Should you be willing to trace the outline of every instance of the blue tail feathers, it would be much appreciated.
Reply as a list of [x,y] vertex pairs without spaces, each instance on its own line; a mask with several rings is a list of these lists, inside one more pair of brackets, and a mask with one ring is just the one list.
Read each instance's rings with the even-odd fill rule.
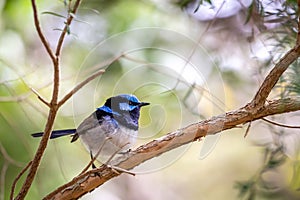
[[[64,130],[56,130],[52,131],[50,138],[51,139],[57,138],[63,136],[68,135],[75,134],[76,130],[77,129],[66,129]],[[34,137],[39,137],[43,136],[44,133],[43,132],[39,132],[39,133],[30,134]]]

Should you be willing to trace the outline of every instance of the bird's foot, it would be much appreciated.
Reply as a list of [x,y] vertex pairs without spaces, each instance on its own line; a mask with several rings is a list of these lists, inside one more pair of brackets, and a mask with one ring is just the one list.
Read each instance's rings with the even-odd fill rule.
[[132,151],[131,149],[126,149],[128,150],[121,151],[117,153],[123,155],[128,153]]
[[126,173],[130,175],[135,176],[135,173],[134,173],[130,171],[117,166],[116,166],[105,164],[105,165],[115,173],[119,174],[124,173]]

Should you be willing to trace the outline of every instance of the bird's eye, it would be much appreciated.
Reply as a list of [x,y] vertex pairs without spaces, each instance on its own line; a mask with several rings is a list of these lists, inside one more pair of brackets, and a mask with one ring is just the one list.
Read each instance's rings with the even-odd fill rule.
[[137,105],[137,103],[132,101],[128,101],[130,102],[128,104],[132,106],[133,106]]

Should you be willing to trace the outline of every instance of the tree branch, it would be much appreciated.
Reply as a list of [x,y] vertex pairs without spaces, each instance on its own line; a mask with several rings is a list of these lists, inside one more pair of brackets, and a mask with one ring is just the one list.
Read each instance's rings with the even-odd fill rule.
[[[197,140],[207,135],[215,134],[228,129],[234,128],[238,125],[257,120],[267,116],[289,112],[300,110],[300,100],[289,98],[270,101],[266,105],[266,100],[273,88],[281,76],[286,70],[300,55],[300,36],[298,35],[295,47],[285,54],[285,55],[274,67],[265,79],[251,102],[242,108],[214,117],[210,119],[195,123],[174,132],[170,133],[147,144],[141,146],[134,151],[129,152],[127,155],[114,161],[113,165],[127,170],[131,169],[148,160],[183,145]],[[54,71],[54,81],[52,97],[49,107],[50,107],[49,113],[43,136],[37,151],[30,167],[29,172],[16,199],[24,199],[34,179],[40,162],[47,145],[57,112],[60,106],[64,103],[87,82],[79,84],[60,101],[58,101],[58,97],[60,81],[60,56],[64,40],[73,19],[81,1],[76,0],[74,4],[73,9],[69,9],[69,14],[62,32],[58,40],[55,53],[54,54],[42,32],[39,22],[37,8],[34,0],[32,0],[32,4],[34,17],[35,27],[42,42],[53,63]],[[88,171],[76,177],[68,183],[60,187],[45,197],[45,199],[71,199],[78,198],[119,174],[104,166],[99,167],[101,168]],[[92,176],[96,172],[100,172],[102,176]],[[300,27],[300,23],[298,19],[298,27]]]
[[105,72],[105,70],[100,70],[91,75],[83,81],[80,83],[75,87],[59,101],[58,106],[60,107],[62,105],[79,90],[85,85],[97,77]]
[[[139,147],[135,150],[114,161],[113,165],[124,169],[129,170],[152,158],[156,157],[166,152],[191,142],[198,140],[207,135],[212,135],[222,131],[234,128],[238,125],[244,124],[248,122],[257,120],[267,116],[296,111],[300,110],[300,100],[298,99],[286,98],[288,99],[282,99],[270,101],[269,104],[264,106],[259,112],[254,115],[250,112],[249,104],[239,109],[203,121],[195,123],[159,138]],[[45,200],[52,199],[76,199],[93,190],[112,178],[119,175],[105,166],[102,166],[98,169],[94,169],[76,177],[71,181],[53,191],[44,198]],[[93,174],[96,172],[100,173],[100,177]]]
[[21,171],[18,175],[14,180],[12,184],[12,187],[10,195],[10,200],[13,200],[15,188],[17,183],[21,177],[27,170],[30,166],[31,166],[32,162],[31,160]]
[[35,27],[41,40],[47,51],[52,60],[54,72],[53,79],[53,86],[52,97],[49,106],[50,107],[47,121],[45,127],[43,136],[41,140],[38,148],[32,161],[26,178],[18,194],[15,199],[20,200],[24,199],[28,192],[36,175],[40,162],[47,146],[48,142],[58,110],[59,109],[58,102],[58,97],[60,81],[60,63],[59,59],[62,46],[65,36],[70,25],[73,19],[73,14],[75,14],[77,10],[81,0],[77,0],[74,5],[72,12],[69,16],[66,23],[65,27],[58,41],[55,55],[54,55],[40,27],[40,23],[39,22],[37,9],[35,0],[32,0],[32,5],[35,24]]
[[281,76],[286,70],[300,55],[300,44],[297,44],[297,45],[283,56],[280,60],[274,67],[264,80],[264,81],[260,87],[251,103],[251,105],[254,109],[253,108],[253,112],[257,112],[265,103],[265,102],[271,91]]
[[[72,10],[69,10],[70,13],[69,14],[67,21],[65,22],[65,26],[60,37],[58,41],[56,50],[55,54],[57,57],[61,55],[60,54],[62,48],[63,42],[65,37],[68,32],[68,30],[75,15],[81,2],[81,0],[77,0],[74,5]],[[72,1],[68,2],[71,3],[71,2]]]
[[54,63],[56,59],[54,54],[53,53],[52,49],[50,47],[48,42],[41,29],[39,21],[37,8],[35,0],[31,0],[33,10],[34,20],[35,26],[40,39],[41,39],[41,41],[46,50],[50,57],[53,63]]
[[254,108],[253,111],[256,112],[263,106],[272,89],[278,81],[281,76],[294,61],[297,60],[300,55],[300,14],[299,10],[300,6],[300,0],[298,0],[298,30],[295,47],[293,48],[285,54],[273,68],[266,78],[265,77],[264,81],[260,87],[250,105]]
[[298,28],[297,37],[296,44],[298,44],[299,46],[300,42],[300,10],[299,12],[300,4],[300,0],[297,0],[298,8],[298,14],[297,12],[298,16]]
[[37,92],[34,88],[30,88],[31,91],[37,96],[39,100],[47,106],[50,107],[50,104]]
[[265,118],[262,118],[262,120],[267,122],[273,125],[285,128],[296,129],[300,129],[300,126],[295,126],[283,124],[272,121]]

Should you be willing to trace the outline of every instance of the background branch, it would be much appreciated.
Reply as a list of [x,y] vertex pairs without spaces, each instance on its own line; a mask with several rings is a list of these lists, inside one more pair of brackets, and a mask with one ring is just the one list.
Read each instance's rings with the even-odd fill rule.
[[269,120],[265,118],[262,118],[262,120],[274,125],[281,127],[288,128],[296,129],[300,129],[300,126],[295,126],[283,124]]
[[75,87],[59,101],[58,106],[60,107],[62,105],[79,90],[85,85],[97,77],[105,72],[105,70],[100,70],[91,75],[83,81],[80,83]]

